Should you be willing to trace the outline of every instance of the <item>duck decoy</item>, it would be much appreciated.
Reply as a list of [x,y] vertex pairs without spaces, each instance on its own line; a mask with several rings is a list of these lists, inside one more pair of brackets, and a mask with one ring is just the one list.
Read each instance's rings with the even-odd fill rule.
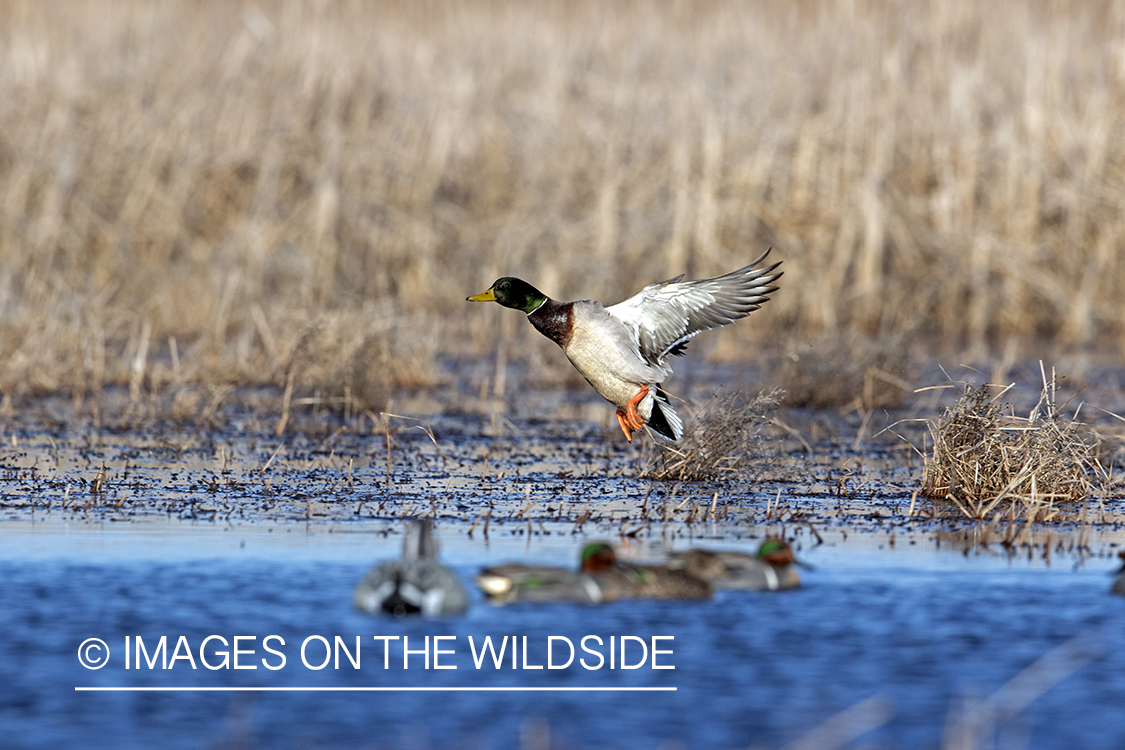
[[801,580],[795,566],[810,568],[807,564],[797,561],[789,544],[782,539],[768,538],[761,544],[756,555],[732,551],[695,549],[671,553],[666,564],[671,569],[684,571],[693,576],[707,581],[716,589],[763,590],[774,590],[794,588],[800,585]]
[[414,520],[408,527],[401,559],[385,562],[372,568],[355,589],[353,600],[355,608],[370,613],[382,612],[399,616],[418,614],[429,616],[459,614],[468,610],[469,598],[466,589],[451,570],[437,562],[437,543],[434,537],[432,519]]
[[573,365],[602,397],[617,407],[616,417],[627,439],[645,427],[672,442],[682,437],[683,425],[660,385],[672,373],[667,355],[682,356],[688,341],[699,333],[733,323],[759,308],[778,287],[770,285],[783,274],[775,271],[780,263],[758,268],[768,255],[769,250],[745,268],[712,278],[683,282],[683,275],[644,288],[640,293],[609,308],[596,301],[557,302],[520,278],[502,277],[483,293],[468,297],[467,301],[492,301],[525,313],[534,327],[561,347]]
[[574,571],[552,567],[509,564],[483,569],[476,578],[478,585],[491,602],[498,603],[523,602],[574,602],[591,604],[626,599],[702,599],[710,597],[712,590],[710,584],[681,570],[672,570],[661,566],[639,565],[618,561],[612,546],[603,542],[594,542],[583,547],[579,571]]

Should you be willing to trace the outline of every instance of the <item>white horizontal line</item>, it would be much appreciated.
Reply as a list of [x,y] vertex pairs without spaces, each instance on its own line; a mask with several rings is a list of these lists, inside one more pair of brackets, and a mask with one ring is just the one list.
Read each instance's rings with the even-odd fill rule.
[[677,687],[403,687],[274,687],[168,687],[148,686],[132,687],[126,686],[92,687],[76,686],[74,691],[101,692],[675,692]]

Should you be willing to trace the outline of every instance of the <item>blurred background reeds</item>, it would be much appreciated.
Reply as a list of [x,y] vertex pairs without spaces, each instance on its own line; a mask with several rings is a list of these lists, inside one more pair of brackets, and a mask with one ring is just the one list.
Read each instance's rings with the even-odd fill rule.
[[[488,354],[500,337],[534,368],[554,346],[497,308],[467,308],[463,300],[501,275],[522,275],[556,298],[590,297],[610,302],[683,271],[696,278],[738,268],[772,245],[786,273],[776,297],[748,322],[694,345],[713,359],[739,360],[800,341],[895,341],[987,357],[1014,345],[1098,348],[1119,359],[1125,323],[1125,3],[1091,0],[660,2],[579,0],[319,1],[279,0],[10,0],[0,5],[0,392],[88,394],[113,383],[147,394],[177,383],[325,386],[377,400],[387,388],[434,383],[438,357]],[[893,352],[868,358],[858,381],[902,389]]]

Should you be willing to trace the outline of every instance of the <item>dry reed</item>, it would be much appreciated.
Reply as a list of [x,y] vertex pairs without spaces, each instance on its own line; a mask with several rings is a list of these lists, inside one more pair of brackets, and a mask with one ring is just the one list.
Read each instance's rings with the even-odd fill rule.
[[674,446],[657,440],[641,476],[661,480],[691,481],[728,480],[745,480],[762,456],[765,437],[762,432],[785,394],[776,389],[768,393],[763,392],[752,398],[741,392],[714,398],[686,425],[684,434]]
[[[0,392],[96,391],[118,383],[139,396],[182,383],[269,383],[342,388],[342,378],[363,368],[377,370],[376,383],[354,383],[374,396],[401,383],[430,383],[433,354],[480,354],[494,347],[499,310],[465,310],[463,299],[506,272],[525,276],[556,297],[619,300],[644,284],[686,271],[697,277],[735,268],[772,243],[787,266],[782,292],[753,321],[698,345],[712,356],[734,359],[787,336],[886,335],[914,329],[950,347],[984,349],[1011,336],[1041,336],[1078,345],[1125,335],[1125,200],[1125,5],[1108,0],[1047,2],[947,0],[650,4],[638,1],[230,2],[223,0],[44,0],[0,5]],[[551,346],[526,326],[512,329],[513,349],[537,362]],[[307,329],[320,322],[299,369],[291,365]]]
[[1064,415],[1056,401],[1054,382],[1045,380],[1040,400],[1026,419],[1005,411],[996,399],[1008,389],[994,396],[989,386],[967,386],[957,404],[947,409],[931,430],[932,449],[926,457],[921,493],[932,498],[951,503],[965,516],[978,520],[1000,515],[1030,523],[1071,517],[1085,499],[1109,490],[1109,476],[1096,458],[1095,446],[1088,442],[1084,425]]
[[799,346],[791,344],[781,356],[780,366],[776,368],[776,379],[786,387],[786,404],[791,406],[821,408],[857,406],[862,409],[895,408],[902,406],[906,396],[911,390],[910,354],[905,340],[898,336],[888,339],[871,339],[856,335],[831,337]]

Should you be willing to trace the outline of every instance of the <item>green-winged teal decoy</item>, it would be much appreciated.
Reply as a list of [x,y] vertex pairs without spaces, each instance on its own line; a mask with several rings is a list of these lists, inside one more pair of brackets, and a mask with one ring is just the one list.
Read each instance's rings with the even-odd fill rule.
[[800,577],[794,566],[809,567],[795,559],[792,548],[782,539],[768,538],[760,545],[757,555],[731,551],[694,549],[671,553],[666,564],[671,569],[682,570],[695,577],[707,580],[715,589],[774,590],[794,588],[800,585]]
[[604,542],[593,542],[582,549],[580,570],[574,571],[550,567],[508,564],[482,570],[476,580],[482,590],[493,603],[565,601],[591,604],[624,599],[706,599],[713,593],[710,584],[681,570],[673,570],[660,566],[638,565],[618,561],[612,547]]
[[672,374],[667,355],[682,355],[689,339],[702,332],[733,323],[759,308],[777,288],[770,285],[783,274],[774,271],[780,263],[756,268],[769,255],[769,250],[745,268],[712,278],[682,282],[683,275],[644,288],[639,294],[609,308],[596,301],[557,302],[519,278],[507,277],[498,279],[485,292],[466,298],[470,301],[491,301],[524,312],[535,328],[563,348],[569,360],[601,396],[617,407],[617,419],[628,441],[634,432],[646,427],[672,442],[682,436],[682,423],[659,385]]
[[373,567],[355,589],[353,600],[356,608],[370,613],[383,612],[399,616],[410,614],[435,615],[461,614],[467,610],[469,602],[467,591],[451,570],[437,562],[437,542],[433,535],[432,520],[414,520],[408,527],[401,559],[386,562]]

